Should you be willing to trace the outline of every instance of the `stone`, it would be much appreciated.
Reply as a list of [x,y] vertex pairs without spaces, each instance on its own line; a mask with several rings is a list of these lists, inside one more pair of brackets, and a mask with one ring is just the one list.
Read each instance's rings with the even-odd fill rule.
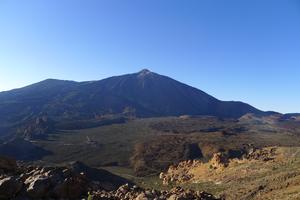
[[176,194],[174,194],[170,196],[167,200],[177,200],[178,199]]
[[135,199],[136,200],[148,200],[147,196],[144,194],[146,193],[142,193],[138,195]]

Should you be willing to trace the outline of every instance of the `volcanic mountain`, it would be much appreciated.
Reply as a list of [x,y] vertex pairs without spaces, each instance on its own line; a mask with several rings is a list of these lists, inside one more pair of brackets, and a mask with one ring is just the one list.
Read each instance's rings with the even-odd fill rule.
[[206,115],[215,116],[223,118],[237,118],[247,113],[262,114],[263,112],[243,102],[227,101],[221,101],[196,88],[192,87],[168,77],[144,69],[137,73],[116,76],[97,81],[80,82],[49,79],[18,89],[13,90],[0,93],[0,135],[6,132],[12,127],[17,127],[21,124],[37,118],[41,116],[46,116],[52,120],[56,121],[65,120],[87,120],[96,118],[97,116],[110,115],[120,115],[125,113],[133,115],[136,117],[155,117],[168,116],[191,115]]

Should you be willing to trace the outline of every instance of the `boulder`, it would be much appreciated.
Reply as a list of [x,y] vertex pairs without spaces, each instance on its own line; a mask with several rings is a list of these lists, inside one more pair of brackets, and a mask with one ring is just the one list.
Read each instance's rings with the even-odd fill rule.
[[144,194],[146,193],[142,193],[138,195],[135,199],[136,200],[148,200],[147,196]]
[[174,194],[170,196],[167,200],[177,200],[177,196],[178,195]]

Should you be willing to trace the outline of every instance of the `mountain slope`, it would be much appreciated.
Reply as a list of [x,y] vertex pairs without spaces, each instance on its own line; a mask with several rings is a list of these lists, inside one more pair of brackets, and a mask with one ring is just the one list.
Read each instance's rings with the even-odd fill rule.
[[9,129],[11,127],[17,127],[21,124],[40,116],[46,115],[52,119],[57,120],[81,120],[92,119],[107,114],[118,114],[127,113],[139,117],[176,116],[185,114],[192,115],[210,115],[220,117],[225,117],[236,118],[248,113],[262,114],[263,112],[247,104],[240,102],[231,102],[221,101],[211,96],[200,90],[179,82],[168,77],[151,72],[148,70],[143,70],[137,73],[112,77],[98,81],[79,82],[50,79],[22,88],[0,93],[0,131]]

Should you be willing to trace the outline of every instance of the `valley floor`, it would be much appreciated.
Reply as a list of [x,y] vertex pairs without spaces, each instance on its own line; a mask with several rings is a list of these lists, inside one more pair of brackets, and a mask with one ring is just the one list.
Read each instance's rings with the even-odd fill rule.
[[[143,188],[153,188],[159,190],[169,189],[175,186],[180,186],[186,189],[193,189],[197,191],[206,191],[218,197],[223,197],[230,200],[272,199],[300,199],[300,123],[296,121],[280,121],[275,117],[257,118],[253,116],[247,116],[237,120],[226,120],[210,117],[174,117],[137,119],[121,124],[116,124],[85,129],[71,130],[58,130],[50,135],[45,139],[30,140],[29,144],[40,148],[47,152],[41,159],[32,160],[35,164],[50,165],[64,164],[77,159],[91,166],[104,169],[130,180]],[[171,172],[178,177],[168,181],[168,185],[163,184],[163,180],[159,178],[159,172],[167,172],[170,165],[176,166],[181,162],[187,160],[199,160],[200,164],[195,167]],[[274,154],[271,159],[241,159],[241,155],[253,148],[261,149],[274,147]],[[231,158],[227,166],[220,169],[209,161],[217,152],[226,152]],[[29,155],[37,151],[25,152],[27,143],[19,150],[23,154]],[[191,176],[183,178],[186,181],[176,181],[183,173]],[[16,144],[10,146],[14,152],[20,145]],[[5,144],[2,148],[7,150],[9,146]]]

